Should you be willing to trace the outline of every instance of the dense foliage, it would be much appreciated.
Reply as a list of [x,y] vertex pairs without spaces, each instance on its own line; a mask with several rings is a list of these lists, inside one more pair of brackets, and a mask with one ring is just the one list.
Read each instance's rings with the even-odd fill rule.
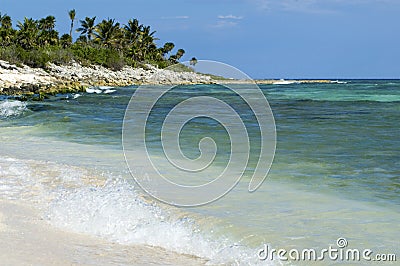
[[168,42],[161,47],[157,47],[155,33],[150,27],[139,23],[138,19],[132,19],[123,25],[113,19],[104,19],[96,24],[96,17],[88,17],[79,21],[80,25],[75,31],[81,34],[74,43],[71,39],[76,15],[76,10],[72,10],[68,12],[71,22],[69,34],[64,34],[60,36],[59,32],[55,30],[56,20],[54,16],[50,16],[37,20],[29,18],[17,22],[17,29],[12,28],[12,20],[10,16],[0,14],[0,59],[16,64],[24,64],[34,67],[45,67],[46,63],[51,62],[58,64],[65,64],[75,61],[84,65],[99,64],[115,70],[121,69],[125,65],[138,66],[146,62],[163,68],[176,63],[186,52],[182,49],[178,49],[176,53],[169,55],[175,47],[174,43]]

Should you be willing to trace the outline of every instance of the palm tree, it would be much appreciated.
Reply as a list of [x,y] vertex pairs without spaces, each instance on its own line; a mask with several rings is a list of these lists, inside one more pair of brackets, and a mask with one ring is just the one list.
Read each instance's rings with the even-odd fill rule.
[[73,9],[68,12],[70,20],[71,20],[70,32],[70,36],[72,40],[72,32],[74,24],[74,20],[75,20],[76,13],[75,9]]
[[88,41],[86,35],[80,35],[76,40],[77,43],[87,43]]
[[184,55],[185,51],[186,50],[180,49],[179,49],[176,54],[176,59],[178,60]]
[[190,61],[190,65],[196,66],[195,65],[197,64],[198,60],[194,57],[192,57],[192,59]]
[[115,19],[109,19],[105,20],[105,19],[100,23],[98,24],[95,30],[95,37],[96,35],[95,41],[96,41],[102,44],[107,47],[112,47],[115,43],[117,40],[117,35],[119,35],[120,31],[120,24],[117,22],[115,22]]
[[139,60],[139,50],[140,52],[139,43],[142,34],[143,26],[143,25],[138,23],[140,22],[136,19],[130,19],[126,25],[124,25],[125,38],[127,41],[127,46],[128,44],[127,51],[126,51],[128,56],[135,60]]
[[60,39],[60,43],[63,48],[67,48],[68,47],[72,44],[72,40],[69,34],[63,34]]
[[[176,53],[171,54],[175,47],[174,43],[168,42],[162,46],[158,47],[156,43],[155,31],[152,30],[150,26],[145,26],[136,19],[131,19],[122,28],[119,23],[113,19],[104,19],[96,26],[96,17],[87,17],[79,22],[79,27],[75,30],[81,34],[76,41],[76,48],[88,48],[76,51],[80,53],[72,56],[78,60],[86,60],[94,63],[97,59],[106,55],[107,62],[118,64],[125,62],[129,63],[135,63],[135,61],[149,62],[153,64],[157,64],[161,67],[167,66],[172,62],[178,62],[186,52],[180,48]],[[23,21],[17,23],[17,28],[13,30],[11,17],[4,14],[0,14],[0,48],[15,44],[19,50],[33,50],[37,48],[46,48],[27,53],[29,56],[28,61],[39,66],[43,65],[41,61],[50,59],[53,46],[66,48],[72,45],[72,34],[76,17],[76,11],[73,9],[67,12],[71,22],[69,34],[68,32],[59,38],[59,33],[55,30],[56,20],[54,16],[48,16],[39,20],[25,17]],[[197,61],[193,57],[190,65],[195,65]],[[86,43],[91,42],[90,48]],[[168,60],[166,55],[170,55]],[[93,50],[94,56],[91,55]],[[73,51],[65,51],[69,53]]]
[[18,22],[17,26],[19,29],[17,39],[17,43],[22,47],[25,49],[31,49],[35,47],[37,43],[38,34],[39,32],[38,25],[37,21],[31,18],[27,18],[25,17],[23,22]]
[[127,45],[128,42],[126,38],[125,37],[125,30],[122,28],[119,27],[116,29],[115,36],[113,43],[113,46],[122,53],[121,54],[122,56],[123,50]]
[[175,55],[171,55],[169,58],[169,62],[170,61],[173,63],[177,63],[180,58],[182,57],[185,52],[183,49],[179,49]]
[[131,19],[127,22],[129,23],[125,25],[124,26],[126,37],[129,42],[129,44],[132,44],[137,42],[143,28],[143,25],[138,23],[140,22],[136,19]]
[[0,12],[0,42],[1,46],[6,46],[10,45],[13,41],[14,35],[15,35],[15,31],[16,30],[12,29],[12,22],[11,17],[6,14],[3,15],[2,16]]
[[152,38],[152,42],[153,40],[157,40],[152,36],[156,33],[156,31],[152,31],[151,33],[151,27],[149,26],[143,26],[142,33],[143,36],[147,36]]
[[55,17],[53,16],[48,16],[45,18],[43,18],[39,20],[38,25],[40,30],[49,31],[55,30],[54,29],[56,21]]
[[54,45],[58,43],[58,32],[54,30],[56,20],[54,16],[48,16],[45,18],[43,18],[38,21],[38,29],[41,31],[38,37],[38,42],[42,45]]
[[161,48],[162,52],[163,57],[164,56],[174,49],[175,46],[174,43],[168,42],[164,44],[163,48]]
[[11,17],[6,14],[2,15],[1,14],[0,12],[0,20],[1,28],[6,29],[11,29],[12,27],[12,22]]
[[88,40],[91,41],[92,37],[95,37],[95,27],[96,29],[95,22],[96,16],[91,18],[87,17],[86,16],[85,20],[80,20],[81,25],[82,26],[75,31],[80,32],[81,32],[81,35],[85,35],[86,34]]
[[151,31],[150,26],[144,26],[141,32],[141,35],[138,42],[138,47],[136,57],[141,61],[145,59],[150,51],[154,51],[154,40],[159,40],[153,36],[157,32],[155,31]]
[[50,30],[52,31],[41,31],[38,37],[38,43],[42,46],[50,45],[54,45],[58,44],[59,39],[58,36],[58,32],[54,30]]

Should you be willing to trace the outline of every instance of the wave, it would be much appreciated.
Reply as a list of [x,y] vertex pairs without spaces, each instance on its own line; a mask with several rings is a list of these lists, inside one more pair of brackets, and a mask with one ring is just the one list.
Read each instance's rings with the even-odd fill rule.
[[97,94],[102,94],[100,93],[109,94],[116,92],[117,91],[113,88],[115,87],[105,86],[96,86],[94,87],[86,88],[86,92],[90,94],[96,93]]
[[[199,257],[207,260],[209,264],[232,264],[236,263],[256,265],[260,262],[257,258],[256,251],[240,244],[227,237],[219,237],[203,231],[196,220],[176,209],[167,209],[146,200],[134,190],[132,185],[120,178],[111,177],[104,179],[94,176],[84,169],[48,162],[43,162],[0,157],[0,198],[31,201],[43,211],[45,219],[54,226],[63,230],[94,236],[125,245],[143,245],[163,248],[170,251]],[[209,220],[206,224],[210,224]]]
[[298,84],[301,82],[299,81],[288,80],[280,79],[279,81],[275,81],[271,84],[278,85],[285,85],[294,84]]
[[348,84],[348,82],[346,81],[333,80],[329,81],[327,80],[322,81],[314,80],[316,81],[310,80],[289,80],[282,79],[271,82],[274,85],[281,85],[300,84],[313,84],[313,83],[317,84],[321,83],[342,84]]
[[97,236],[117,243],[131,245],[144,245],[158,247],[182,254],[191,255],[207,259],[211,264],[230,263],[237,261],[249,261],[252,253],[244,247],[224,239],[218,240],[201,233],[194,220],[184,216],[180,216],[166,211],[156,205],[145,202],[131,189],[125,186],[123,182],[110,182],[102,188],[84,188],[65,194],[57,199],[52,204],[48,211],[47,217],[52,224],[71,231]]
[[22,114],[23,114],[23,112],[27,110],[27,105],[25,102],[17,101],[6,100],[0,102],[0,119],[5,118],[9,118],[18,116]]
[[333,80],[331,81],[330,82],[330,83],[339,84],[347,84],[349,83],[345,81]]

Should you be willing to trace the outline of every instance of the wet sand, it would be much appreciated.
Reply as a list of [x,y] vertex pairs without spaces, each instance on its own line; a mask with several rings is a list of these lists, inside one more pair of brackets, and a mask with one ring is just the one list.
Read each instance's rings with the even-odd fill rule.
[[142,246],[130,246],[113,243],[87,235],[65,232],[53,227],[46,222],[34,208],[14,202],[0,200],[0,257],[1,265],[116,265],[204,265],[206,261],[195,257],[183,255],[171,252],[158,248]]

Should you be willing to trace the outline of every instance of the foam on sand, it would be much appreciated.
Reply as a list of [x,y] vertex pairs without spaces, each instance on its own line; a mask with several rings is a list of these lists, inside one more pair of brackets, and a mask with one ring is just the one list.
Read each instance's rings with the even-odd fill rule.
[[[152,252],[157,252],[161,250],[159,254],[176,254],[171,257],[173,264],[183,264],[190,257],[190,265],[199,263],[222,264],[229,264],[237,262],[254,264],[258,262],[253,250],[237,243],[230,239],[215,236],[202,230],[201,224],[212,222],[194,220],[179,210],[162,208],[157,204],[144,199],[126,181],[113,177],[103,177],[96,176],[84,169],[48,162],[0,157],[0,184],[1,190],[0,199],[7,203],[0,206],[7,206],[12,201],[35,207],[36,214],[28,213],[29,209],[22,211],[26,217],[18,217],[13,212],[18,209],[11,207],[4,212],[9,225],[18,226],[14,219],[21,221],[20,227],[12,229],[19,233],[27,231],[26,236],[32,235],[33,239],[25,238],[25,242],[37,248],[54,251],[54,264],[68,264],[63,262],[66,253],[58,254],[57,241],[52,244],[50,235],[50,241],[44,244],[34,243],[38,239],[43,239],[54,231],[54,239],[62,239],[57,232],[67,234],[67,238],[72,234],[79,234],[87,240],[95,238],[95,246],[99,243],[109,243],[103,245],[121,245],[123,250],[134,250],[138,247],[148,249]],[[22,245],[21,252],[33,254],[37,251]],[[151,261],[153,255],[147,250],[143,257]],[[0,247],[0,253],[8,254],[6,247]],[[40,221],[40,229],[31,221]],[[167,260],[161,259],[159,264],[166,264]],[[31,261],[39,265],[40,260]],[[98,258],[88,259],[92,262]],[[74,248],[66,244],[69,249]],[[28,221],[24,225],[22,221]],[[41,215],[40,220],[36,217]],[[21,244],[15,243],[16,247]]]
[[0,246],[0,260],[2,265],[116,265],[160,265],[167,264],[171,265],[179,263],[183,265],[200,265],[206,263],[203,260],[193,257],[177,254],[166,250],[142,246],[125,246],[105,241],[101,239],[81,234],[77,234],[61,231],[51,226],[44,220],[40,216],[37,211],[28,205],[7,201],[0,200]]

